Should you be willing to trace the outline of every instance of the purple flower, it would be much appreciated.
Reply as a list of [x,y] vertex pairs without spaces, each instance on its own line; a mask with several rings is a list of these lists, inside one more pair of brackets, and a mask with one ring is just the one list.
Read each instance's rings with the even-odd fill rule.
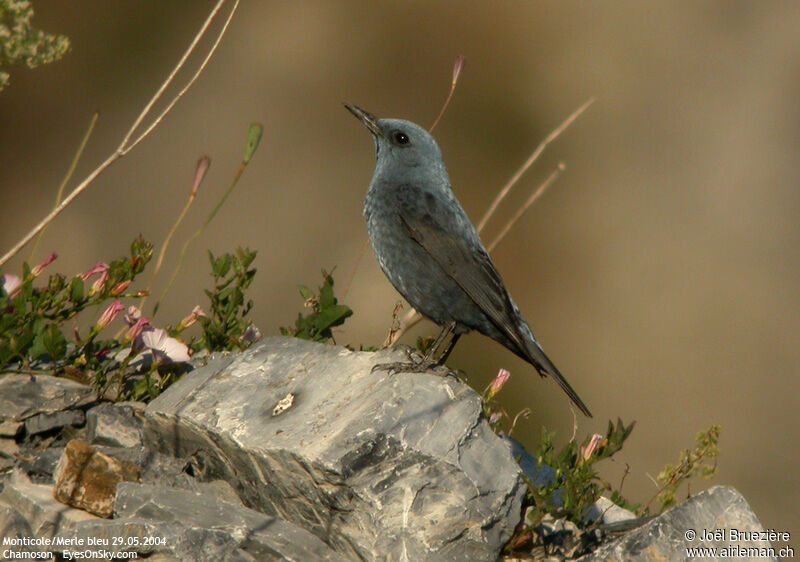
[[250,324],[246,329],[242,337],[242,341],[253,343],[261,340],[263,336],[258,328],[254,324]]

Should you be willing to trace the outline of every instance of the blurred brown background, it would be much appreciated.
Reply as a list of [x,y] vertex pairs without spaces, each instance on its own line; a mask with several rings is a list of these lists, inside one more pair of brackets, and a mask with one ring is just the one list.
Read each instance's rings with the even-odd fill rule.
[[[436,132],[456,191],[472,220],[478,220],[498,189],[546,134],[589,97],[598,102],[548,150],[483,233],[490,240],[529,192],[562,160],[568,169],[492,255],[509,288],[550,355],[596,414],[594,420],[579,419],[579,436],[604,429],[609,417],[639,422],[618,463],[610,463],[605,475],[618,484],[626,461],[632,468],[622,491],[633,501],[647,501],[655,490],[650,479],[713,422],[723,426],[717,484],[732,484],[746,496],[766,527],[800,534],[798,508],[800,319],[800,220],[800,4],[719,1],[690,3],[550,2],[464,4],[460,2],[244,2],[209,69],[150,138],[108,171],[49,228],[36,258],[55,250],[60,256],[52,268],[72,275],[120,255],[139,232],[159,246],[185,202],[198,156],[208,152],[214,162],[190,215],[179,231],[154,291],[159,294],[181,246],[217,202],[239,165],[248,123],[260,120],[266,128],[259,150],[236,190],[202,239],[196,242],[157,321],[174,323],[205,298],[201,289],[210,285],[206,249],[220,253],[244,244],[258,250],[253,317],[266,336],[291,323],[302,306],[296,284],[318,285],[320,268],[334,268],[341,294],[366,238],[360,207],[375,164],[371,139],[340,103],[350,100],[381,116],[404,117],[429,126],[446,96],[455,55],[464,54],[468,62],[453,103]],[[81,179],[113,149],[200,26],[213,2],[115,1],[38,2],[35,26],[70,36],[74,48],[63,61],[34,70],[11,69],[12,84],[0,97],[0,249],[4,252],[50,209],[58,186],[95,108],[102,115],[74,179]],[[483,388],[500,366],[514,374],[502,398],[510,413],[529,405],[535,413],[516,436],[533,447],[543,423],[558,430],[560,443],[570,437],[573,420],[566,397],[506,350],[482,336],[470,336],[457,347],[450,364],[468,371],[476,388]],[[345,300],[356,312],[337,337],[340,343],[375,345],[383,342],[398,297],[367,250]],[[432,324],[422,323],[404,341],[435,332]],[[30,246],[5,269],[17,272]]]

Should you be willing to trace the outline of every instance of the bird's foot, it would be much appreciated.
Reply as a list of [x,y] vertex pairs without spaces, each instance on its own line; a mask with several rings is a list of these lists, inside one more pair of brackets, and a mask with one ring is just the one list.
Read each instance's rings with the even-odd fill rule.
[[431,360],[415,349],[405,346],[400,347],[407,354],[408,361],[395,362],[375,364],[372,369],[372,372],[379,371],[386,371],[389,375],[393,375],[397,373],[418,373],[429,372],[442,375],[448,375],[452,373],[446,366],[442,365],[436,361]]
[[372,368],[372,372],[379,371],[385,371],[392,375],[400,372],[409,373],[420,373],[434,370],[437,368],[441,368],[435,362],[424,360],[416,362],[397,362],[377,364]]

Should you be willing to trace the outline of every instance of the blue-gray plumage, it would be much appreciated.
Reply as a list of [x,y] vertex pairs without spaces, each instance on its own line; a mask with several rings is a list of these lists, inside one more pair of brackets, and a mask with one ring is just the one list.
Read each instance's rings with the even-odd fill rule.
[[550,375],[585,415],[591,416],[589,410],[543,351],[527,323],[511,298],[471,222],[453,193],[438,145],[428,132],[411,122],[395,119],[379,119],[358,107],[345,105],[361,121],[375,137],[377,163],[364,205],[364,214],[370,239],[381,268],[398,292],[421,314],[441,326],[453,326],[455,337],[474,329],[500,343],[535,367],[541,376]]

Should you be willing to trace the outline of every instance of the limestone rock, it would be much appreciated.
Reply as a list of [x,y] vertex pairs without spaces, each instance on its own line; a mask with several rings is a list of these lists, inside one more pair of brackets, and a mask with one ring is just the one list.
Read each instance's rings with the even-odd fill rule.
[[141,435],[142,419],[132,406],[105,403],[94,407],[86,413],[87,425],[87,439],[91,444],[121,447],[141,447]]
[[0,438],[0,457],[13,458],[20,450],[19,445],[12,439],[6,439]]
[[14,470],[0,493],[0,503],[10,506],[20,513],[28,523],[33,534],[37,537],[51,537],[63,530],[70,531],[78,522],[95,519],[96,517],[82,510],[74,509],[56,501],[53,497],[53,486],[36,484],[32,483],[25,473],[18,470]]
[[13,507],[0,504],[0,539],[7,539],[12,542],[16,539],[32,538],[33,533],[26,519]]
[[74,440],[68,443],[54,473],[55,485],[54,498],[63,503],[89,512],[102,517],[112,517],[116,487],[121,482],[139,480],[139,469],[136,465],[107,456],[95,450],[91,445]]
[[70,409],[76,409],[94,402],[97,398],[96,394],[90,387],[67,379],[44,375],[31,375],[14,373],[0,374],[0,421],[21,421],[41,413],[54,413]]
[[20,434],[24,426],[24,422],[17,422],[8,420],[6,421],[0,422],[0,437],[8,437],[13,438]]
[[[186,375],[150,404],[145,413],[144,444],[157,451],[192,459],[208,478],[227,479],[247,505],[269,515],[275,514],[314,533],[348,559],[381,560],[494,560],[520,518],[521,499],[526,488],[508,446],[495,436],[482,416],[481,398],[457,378],[423,374],[371,372],[375,364],[408,360],[398,351],[367,353],[287,338],[268,338],[241,354],[213,358],[206,366]],[[285,405],[280,415],[275,415],[278,403]]]
[[[294,560],[299,561],[331,561],[340,559],[333,550],[312,534],[296,526],[239,505],[232,504],[190,491],[163,487],[121,482],[117,489],[115,519],[90,521],[78,525],[61,536],[87,542],[91,539],[94,543],[90,550],[122,550],[146,555],[155,554],[196,562]],[[125,543],[116,549],[112,547],[117,537],[125,537]]]
[[[696,495],[645,524],[614,541],[604,545],[594,552],[579,559],[584,562],[631,560],[686,560],[694,558],[687,553],[687,548],[698,547],[717,548],[717,556],[702,556],[704,560],[741,559],[778,560],[775,551],[766,550],[774,547],[767,541],[729,540],[728,532],[732,529],[739,531],[763,531],[761,524],[743,497],[732,487],[717,486]],[[724,536],[717,540],[703,540],[703,533],[721,530]],[[757,549],[748,554],[742,554],[741,549]],[[784,542],[775,546],[787,546]]]
[[81,410],[75,410],[69,409],[61,411],[49,413],[39,413],[25,420],[25,430],[28,435],[33,435],[68,426],[79,426],[85,424],[85,413]]
[[600,520],[604,525],[609,525],[626,521],[631,521],[637,519],[637,516],[632,512],[615,504],[613,501],[603,496],[601,496],[590,509],[585,519],[591,521]]

